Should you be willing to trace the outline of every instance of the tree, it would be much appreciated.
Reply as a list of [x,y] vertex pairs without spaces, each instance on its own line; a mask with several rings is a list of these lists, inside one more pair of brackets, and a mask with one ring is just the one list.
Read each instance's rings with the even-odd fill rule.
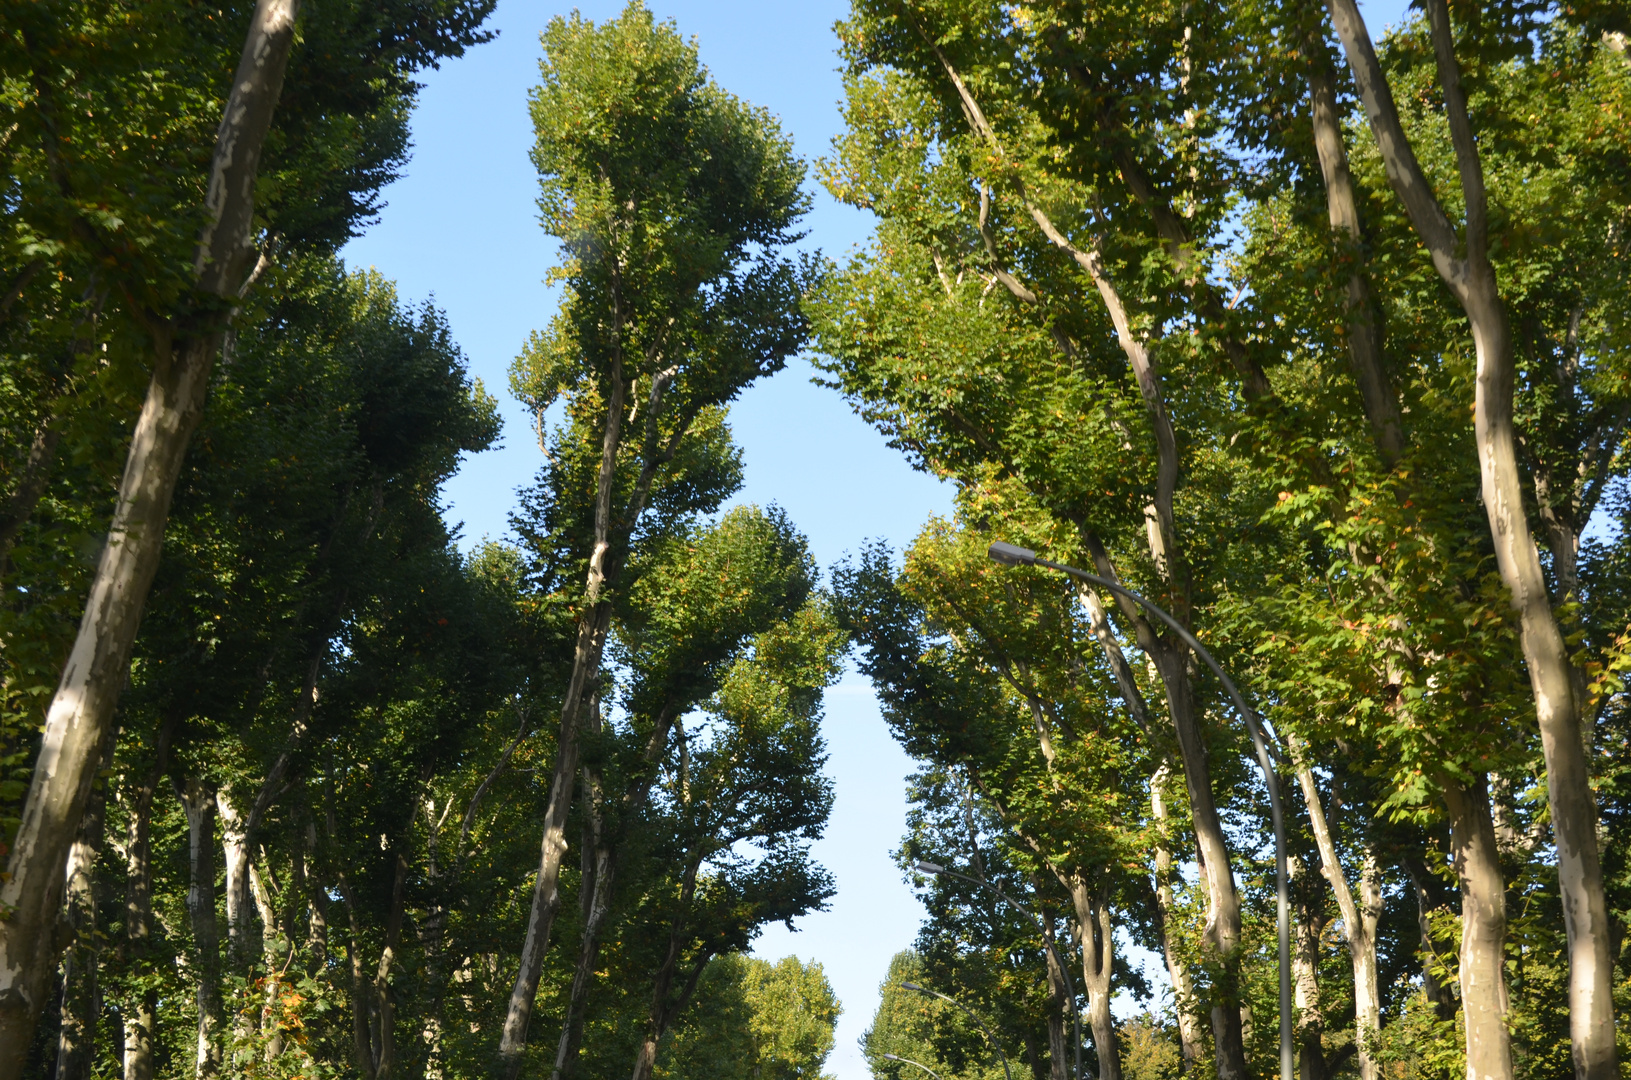
[[[168,509],[190,436],[202,413],[212,364],[249,289],[273,255],[256,222],[261,162],[293,49],[298,3],[267,0],[254,6],[230,84],[222,85],[233,53],[205,50],[204,63],[180,64],[181,79],[156,86],[159,108],[120,109],[134,85],[117,79],[134,59],[152,63],[139,46],[157,37],[161,56],[192,45],[187,20],[126,21],[99,5],[64,11],[40,5],[6,41],[29,87],[12,134],[27,121],[29,171],[8,221],[8,258],[24,262],[8,287],[8,310],[55,258],[72,271],[99,263],[106,276],[89,275],[84,296],[95,302],[117,289],[152,377],[133,435],[103,552],[55,696],[45,711],[44,736],[11,848],[1,900],[11,915],[0,929],[5,1004],[0,1007],[0,1075],[17,1075],[40,1010],[54,955],[50,927],[61,895],[63,861],[86,804],[161,549]],[[387,36],[413,41],[360,66],[363,79],[389,73],[399,101],[409,70],[468,45],[488,7],[454,3],[426,13],[406,35],[389,20],[336,36],[352,50]],[[59,396],[68,385],[61,363],[43,385],[32,448],[9,508],[9,541],[39,498],[57,439]],[[158,140],[178,171],[153,170],[164,154],[130,168],[129,143],[151,143],[143,123],[173,112],[182,100],[189,105],[176,140]],[[295,152],[280,162],[275,148],[268,162],[295,177],[312,142],[297,136],[284,145]],[[203,139],[198,119],[221,115],[212,143]],[[98,53],[117,60],[76,86],[77,72],[97,68]],[[133,173],[160,177],[161,183],[120,184]],[[340,140],[339,160],[368,161]],[[80,126],[78,102],[88,99],[104,107],[83,109],[89,122]],[[329,214],[347,232],[357,213]],[[113,207],[133,205],[138,212],[122,218]],[[366,104],[377,110],[380,95],[363,93]],[[378,151],[378,141],[364,138],[365,151]]]
[[522,955],[499,1048],[505,1076],[517,1076],[554,919],[561,903],[559,876],[579,762],[582,713],[593,693],[613,612],[612,595],[645,517],[661,475],[681,466],[698,420],[714,414],[752,380],[779,369],[802,342],[805,325],[797,303],[810,275],[780,255],[808,201],[801,191],[802,169],[773,121],[712,85],[691,47],[636,2],[603,27],[575,17],[553,20],[544,35],[543,81],[532,99],[545,229],[565,245],[563,306],[547,332],[535,335],[514,374],[515,388],[540,420],[557,398],[599,452],[591,470],[594,496],[576,546],[584,564],[573,670],[564,698],[539,866]]

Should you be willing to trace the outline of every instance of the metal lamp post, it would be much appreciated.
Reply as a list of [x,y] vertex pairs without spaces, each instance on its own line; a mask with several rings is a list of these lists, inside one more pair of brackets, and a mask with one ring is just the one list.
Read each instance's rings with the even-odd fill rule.
[[952,1004],[971,1018],[980,1029],[998,1055],[1004,1069],[1006,1080],[1013,1080],[1010,1066],[1000,1044],[995,1038],[992,1032],[973,1010],[959,1001],[947,995],[912,982],[902,982],[902,988],[937,998]]
[[1291,981],[1287,849],[1278,780],[1261,724],[1254,710],[1247,704],[1234,683],[1212,655],[1194,636],[1162,608],[1118,582],[1040,557],[1031,550],[999,541],[991,544],[987,552],[991,559],[1004,565],[1035,565],[1059,571],[1108,590],[1141,606],[1169,628],[1196,653],[1218,678],[1244,720],[1252,740],[1269,795],[1276,850],[1277,898],[1280,1010],[1280,1080],[1293,1080],[1293,1014]]
[[935,1080],[942,1080],[933,1070],[919,1062],[891,1053],[886,1053],[881,1056],[886,1060],[898,1062],[914,1066],[926,1073]]
[[1081,1080],[1082,1074],[1080,1012],[1076,1005],[1075,987],[1070,968],[1065,962],[1050,939],[1040,914],[1006,894],[994,883],[963,874],[924,860],[919,860],[913,863],[915,869],[926,874],[950,876],[988,889],[1011,906],[1025,913],[1035,920],[1042,931],[1042,940],[1045,948],[1063,973],[1066,981],[1073,1018],[1074,1058],[1074,1078]]

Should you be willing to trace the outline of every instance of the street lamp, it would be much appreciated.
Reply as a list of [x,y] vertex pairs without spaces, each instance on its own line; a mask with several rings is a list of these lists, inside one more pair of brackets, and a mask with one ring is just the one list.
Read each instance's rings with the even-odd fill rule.
[[886,1060],[895,1061],[914,1066],[926,1073],[935,1080],[941,1080],[941,1078],[929,1067],[918,1062],[892,1053],[886,1053],[881,1056]]
[[1292,1030],[1293,1019],[1290,963],[1287,852],[1278,780],[1260,722],[1233,682],[1209,651],[1186,629],[1161,607],[1115,581],[1040,557],[1031,550],[999,541],[989,545],[988,554],[991,559],[1004,565],[1035,565],[1059,571],[1106,589],[1143,607],[1168,627],[1197,654],[1219,679],[1246,724],[1268,789],[1276,849],[1278,941],[1279,953],[1280,1033],[1281,1080],[1291,1080],[1293,1071]]
[[1038,913],[1010,897],[995,884],[983,879],[978,879],[923,860],[919,860],[913,863],[915,869],[926,874],[950,876],[988,889],[1010,905],[1025,913],[1035,920],[1042,931],[1042,939],[1044,946],[1065,976],[1073,1018],[1074,1056],[1074,1078],[1082,1080],[1080,1012],[1076,1005],[1076,995],[1069,965],[1065,964],[1050,938],[1046,927]]
[[902,982],[902,988],[937,998],[952,1004],[970,1017],[982,1031],[991,1046],[997,1053],[1004,1069],[1006,1080],[1013,1080],[1009,1064],[1000,1044],[995,1038],[991,1031],[973,1010],[954,998],[912,982]]

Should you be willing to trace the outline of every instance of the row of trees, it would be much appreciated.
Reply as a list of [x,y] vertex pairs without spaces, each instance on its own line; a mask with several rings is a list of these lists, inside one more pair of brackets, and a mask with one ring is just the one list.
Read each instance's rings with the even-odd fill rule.
[[[897,987],[909,980],[953,994],[990,1019],[1009,1058],[1055,1080],[1069,1076],[1073,1012],[1082,1011],[1098,1076],[1272,1075],[1278,1063],[1273,874],[1266,801],[1242,722],[1191,650],[1134,604],[1040,568],[997,566],[985,553],[999,539],[1123,583],[1159,603],[1215,650],[1267,719],[1290,807],[1298,1075],[1618,1077],[1627,1000],[1625,829],[1626,501],[1631,193],[1631,15],[1623,4],[1480,4],[1427,0],[1387,38],[1373,41],[1353,1],[1221,4],[857,0],[839,32],[846,69],[845,129],[820,173],[832,195],[878,216],[876,241],[823,284],[810,307],[829,380],[917,466],[956,483],[956,514],[930,523],[905,553],[870,547],[836,574],[837,609],[899,739],[918,761],[902,869],[926,859],[974,880],[915,875],[931,912],[914,952],[899,958],[865,1045],[876,1076],[912,1075],[891,1053],[949,1075],[997,1075],[986,1039],[957,1012]],[[1164,966],[1169,1008],[1125,1024],[1110,1013],[1115,993],[1151,994],[1129,943]],[[1070,979],[1043,946],[1046,935],[1077,970]],[[1004,903],[980,883],[995,884],[1042,917]]]
[[379,274],[348,272],[336,257],[406,159],[414,73],[483,41],[491,0],[298,7],[287,0],[215,8],[92,1],[9,5],[0,39],[0,152],[6,156],[0,308],[4,520],[0,520],[0,809],[7,866],[0,884],[0,1076],[89,1077],[611,1075],[731,1078],[818,1076],[839,1007],[818,966],[745,957],[757,929],[821,907],[834,884],[808,854],[832,808],[819,717],[847,641],[800,533],[777,509],[721,508],[741,486],[742,462],[726,421],[729,401],[803,345],[812,268],[783,254],[807,205],[803,167],[772,120],[712,84],[691,45],[636,4],[602,27],[574,18],[550,23],[534,108],[544,227],[561,244],[561,309],[514,364],[511,389],[533,412],[544,465],[513,517],[518,545],[480,544],[463,556],[443,519],[442,484],[500,434],[495,400],[472,379],[439,311],[404,305]]

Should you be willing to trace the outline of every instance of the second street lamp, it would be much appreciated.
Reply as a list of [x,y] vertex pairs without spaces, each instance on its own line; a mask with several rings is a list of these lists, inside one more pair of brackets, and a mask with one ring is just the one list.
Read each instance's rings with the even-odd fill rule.
[[881,1055],[883,1059],[902,1063],[914,1066],[926,1073],[935,1080],[942,1080],[933,1070],[919,1062],[891,1053],[886,1053]]
[[1003,1066],[1006,1080],[1013,1080],[1011,1070],[1005,1053],[993,1033],[972,1009],[949,995],[924,987],[914,982],[902,982],[902,988],[946,1001],[962,1011],[972,1019],[986,1037],[989,1044],[996,1052]]
[[1073,1020],[1074,1056],[1074,1080],[1081,1080],[1082,1071],[1081,1050],[1080,1010],[1077,1006],[1074,983],[1068,966],[1058,952],[1039,913],[1032,910],[1022,903],[1011,898],[992,882],[960,873],[930,862],[919,860],[913,863],[915,870],[932,875],[954,877],[989,890],[1005,902],[1028,915],[1038,923],[1045,949],[1049,952],[1065,978]]
[[1053,569],[1106,589],[1144,608],[1174,632],[1216,675],[1243,719],[1252,740],[1269,795],[1276,850],[1280,1018],[1280,1080],[1293,1080],[1293,1017],[1290,963],[1287,849],[1278,779],[1263,730],[1255,711],[1248,705],[1232,680],[1212,655],[1195,636],[1162,608],[1116,581],[1040,557],[1031,550],[999,541],[989,545],[988,554],[993,561],[1007,565],[1033,565]]

